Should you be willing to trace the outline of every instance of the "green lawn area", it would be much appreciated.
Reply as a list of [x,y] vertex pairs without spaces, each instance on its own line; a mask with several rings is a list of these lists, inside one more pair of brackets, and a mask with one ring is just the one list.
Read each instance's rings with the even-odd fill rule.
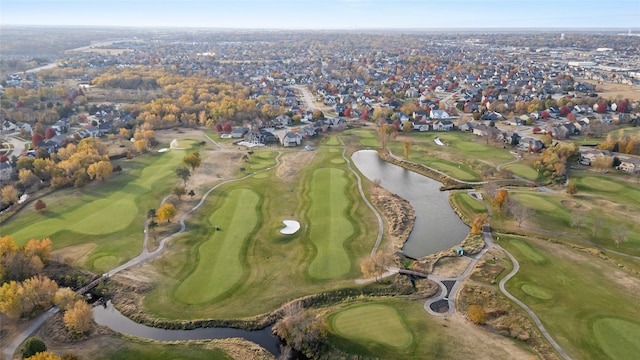
[[208,302],[232,290],[243,277],[244,267],[242,261],[242,250],[258,221],[256,207],[260,197],[253,191],[245,189],[235,189],[229,193],[222,204],[209,218],[209,223],[214,229],[217,223],[222,225],[221,231],[214,231],[208,239],[199,246],[195,269],[177,287],[174,293],[176,300],[188,304],[200,304]]
[[365,303],[352,306],[346,309],[340,311],[332,315],[331,320],[332,327],[339,336],[357,341],[357,342],[370,343],[374,346],[379,345],[398,348],[408,347],[413,341],[413,336],[396,310],[389,306],[378,304],[369,304]]
[[359,138],[360,144],[365,147],[377,149],[381,146],[378,140],[378,134],[376,130],[372,129],[350,129],[352,130],[345,131],[343,135],[353,135]]
[[[51,238],[54,249],[91,243],[96,246],[82,265],[93,271],[105,271],[114,266],[123,263],[138,254],[142,249],[144,223],[147,209],[159,207],[158,195],[170,193],[171,188],[178,180],[174,171],[188,150],[174,150],[164,153],[152,153],[130,160],[121,160],[115,163],[123,167],[122,173],[116,173],[104,181],[96,181],[81,189],[66,189],[55,192],[42,198],[47,205],[46,211],[38,213],[34,209],[29,205],[1,226],[2,235],[12,235],[19,246],[32,238]],[[181,146],[187,148],[193,144],[189,141],[182,141]]]
[[[359,260],[370,253],[377,231],[376,218],[360,199],[355,180],[339,153],[332,152],[332,147],[321,147],[315,153],[313,161],[301,167],[293,179],[284,179],[275,175],[275,169],[265,172],[265,177],[253,177],[226,184],[213,191],[203,205],[187,219],[187,231],[171,240],[171,248],[167,254],[156,260],[152,264],[159,278],[157,286],[144,300],[145,311],[168,319],[231,318],[252,316],[271,311],[289,300],[309,294],[356,286],[354,279],[361,276]],[[301,230],[292,236],[280,234],[285,219],[298,220],[301,224]],[[218,235],[210,229],[218,224],[223,230]],[[270,152],[272,159],[264,159],[264,163],[273,163],[276,152]],[[246,200],[240,199],[245,192],[252,194]],[[231,227],[237,227],[232,234],[227,234]],[[204,282],[208,282],[202,289],[195,289]],[[242,272],[242,279],[235,277]]]
[[351,262],[349,256],[345,251],[345,242],[355,233],[352,220],[349,216],[348,212],[351,200],[345,195],[348,183],[345,170],[333,168],[321,168],[314,171],[308,195],[311,200],[307,216],[310,221],[309,237],[315,248],[315,255],[309,266],[309,275],[313,278],[326,280],[342,276],[348,273],[351,267]]
[[[425,313],[423,300],[384,299],[367,301],[344,306],[330,312],[326,316],[329,332],[330,343],[337,349],[352,356],[346,358],[409,359],[469,359],[478,358],[478,349],[471,345],[488,340],[476,338],[477,333],[466,328],[476,326],[469,322],[459,322],[451,323],[441,318],[436,318]],[[489,349],[482,349],[484,358],[512,358],[511,347],[496,346]]]
[[505,235],[500,235],[500,244],[513,254],[520,262],[520,271],[507,284],[507,289],[515,296],[527,304],[537,315],[554,338],[573,359],[633,359],[640,352],[640,344],[636,341],[640,336],[640,310],[637,306],[637,295],[640,291],[640,281],[619,269],[615,265],[584,253],[576,252],[568,247],[539,240],[529,237],[525,238]]
[[109,346],[102,346],[99,351],[90,354],[90,358],[99,360],[103,359],[136,360],[147,360],[166,359],[177,360],[181,359],[208,360],[230,360],[234,358],[221,349],[213,346],[200,343],[179,344],[175,343],[146,341],[142,340],[122,339],[109,339]]
[[466,220],[470,222],[474,219],[476,215],[481,214],[487,213],[487,210],[483,203],[473,198],[469,195],[467,191],[456,191],[451,193],[450,198],[450,202],[454,208],[460,210]]
[[530,166],[522,163],[515,163],[513,164],[507,165],[501,168],[511,170],[514,175],[528,179],[533,181],[537,181],[542,179],[542,178],[537,170]]

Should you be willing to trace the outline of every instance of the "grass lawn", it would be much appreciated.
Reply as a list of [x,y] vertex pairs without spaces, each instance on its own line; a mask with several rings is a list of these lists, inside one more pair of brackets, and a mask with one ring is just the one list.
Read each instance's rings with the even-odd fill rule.
[[314,171],[308,194],[310,201],[307,217],[310,222],[309,237],[315,248],[316,252],[314,257],[309,266],[309,276],[316,279],[330,279],[342,276],[348,273],[351,267],[351,262],[349,256],[345,251],[345,242],[354,234],[353,221],[349,216],[350,199],[345,195],[348,183],[345,170],[333,168],[321,168]]
[[637,295],[640,291],[640,280],[620,270],[616,266],[593,256],[578,252],[567,247],[535,239],[501,235],[499,242],[519,260],[521,270],[507,284],[507,289],[515,296],[527,304],[538,316],[551,334],[572,358],[581,359],[631,359],[638,355],[639,348],[637,340],[640,336],[640,310],[637,306]]
[[333,314],[331,318],[331,325],[337,334],[343,337],[366,343],[372,343],[373,346],[380,345],[398,348],[404,348],[409,346],[413,341],[413,336],[396,310],[392,307],[380,304],[371,304],[365,303],[352,306]]
[[253,191],[245,189],[235,189],[228,194],[221,205],[209,218],[210,227],[215,228],[218,224],[222,226],[221,231],[213,231],[208,239],[199,246],[195,269],[177,287],[174,293],[175,300],[189,304],[199,304],[208,302],[229,291],[242,279],[244,268],[241,256],[243,248],[246,244],[249,236],[258,223],[258,218],[256,210],[260,197]]
[[472,198],[467,191],[453,191],[450,196],[450,202],[454,208],[458,209],[462,214],[464,218],[467,222],[471,222],[475,217],[476,215],[481,214],[487,213],[487,209],[485,207],[482,202]]
[[[578,186],[578,194],[572,197],[562,193],[514,192],[509,195],[535,211],[535,215],[526,220],[524,224],[564,234],[569,234],[599,244],[605,248],[633,255],[640,256],[640,226],[637,215],[640,211],[640,204],[634,199],[640,199],[640,190],[631,183],[616,178],[603,175],[588,173],[578,173],[571,176]],[[503,226],[499,213],[494,219],[497,225]]]
[[374,129],[353,129],[344,132],[344,135],[354,135],[359,138],[360,144],[365,147],[377,149],[381,146],[378,140],[378,132]]
[[[18,245],[26,243],[29,239],[51,237],[54,249],[90,243],[97,245],[88,256],[86,263],[78,264],[95,271],[105,271],[114,266],[122,263],[138,254],[141,250],[144,223],[148,209],[158,207],[160,194],[168,194],[172,185],[177,178],[173,172],[188,150],[174,150],[164,153],[152,153],[130,160],[122,160],[115,163],[123,167],[123,172],[114,174],[104,181],[96,181],[81,189],[66,189],[55,192],[42,198],[48,208],[42,213],[35,212],[32,206],[28,206],[1,226],[2,235],[12,235]],[[183,141],[181,147],[189,147],[191,142]]]
[[383,299],[348,305],[331,312],[326,316],[329,330],[329,338],[331,345],[355,358],[404,359],[467,359],[478,358],[479,353],[484,358],[513,358],[512,350],[518,346],[503,337],[500,345],[494,341],[499,335],[485,333],[481,334],[482,330],[475,329],[472,323],[458,318],[450,319],[433,317],[425,313],[423,301],[392,299]]
[[[259,178],[253,177],[227,184],[213,191],[201,208],[187,219],[187,231],[172,240],[168,253],[151,263],[158,277],[156,288],[144,298],[144,309],[154,315],[171,319],[222,318],[248,317],[271,311],[291,299],[310,294],[355,286],[353,279],[361,276],[359,260],[369,254],[377,232],[376,220],[371,212],[360,200],[356,182],[338,153],[331,152],[331,147],[319,147],[314,153],[313,160],[303,163],[290,179],[277,176],[275,169],[265,172],[268,176]],[[281,235],[282,219],[298,220],[302,229],[293,235]],[[243,234],[225,234],[231,226],[219,222],[220,216],[227,216]],[[239,196],[246,191],[260,199],[242,202],[248,203],[236,209],[234,204],[241,202]],[[181,300],[191,296],[190,291],[204,294],[187,305]],[[222,228],[221,234],[212,233],[211,228],[217,224]],[[200,281],[194,281],[199,267],[197,278],[207,282],[208,286],[202,286]],[[218,289],[219,283],[225,283],[226,292]],[[240,280],[234,278],[240,271],[244,274]],[[309,153],[293,151],[289,156]],[[287,158],[283,166],[292,162],[294,158]],[[225,245],[215,245],[224,240]],[[234,280],[227,283],[227,276]]]
[[501,168],[511,170],[514,175],[528,179],[533,181],[537,181],[542,179],[538,171],[532,167],[528,165],[520,163],[515,163],[513,164],[507,165]]
[[172,343],[137,340],[109,339],[110,346],[101,347],[99,351],[94,352],[89,355],[91,359],[145,360],[166,359],[176,360],[180,359],[209,360],[230,360],[234,358],[222,350],[213,346],[199,343],[180,344]]

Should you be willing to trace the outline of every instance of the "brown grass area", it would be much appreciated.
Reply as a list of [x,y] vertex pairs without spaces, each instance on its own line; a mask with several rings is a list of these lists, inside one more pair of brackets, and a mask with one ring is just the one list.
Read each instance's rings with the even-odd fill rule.
[[623,84],[603,82],[592,80],[584,79],[580,79],[581,83],[582,82],[588,83],[596,85],[596,93],[602,97],[606,99],[613,100],[621,100],[628,99],[632,101],[640,101],[640,86],[629,85]]
[[285,181],[288,182],[294,179],[298,173],[301,168],[308,164],[313,160],[317,153],[318,152],[312,151],[298,151],[286,154],[280,158],[281,164],[276,171],[276,176]]
[[72,265],[78,266],[86,263],[88,255],[93,252],[97,245],[94,242],[85,244],[70,246],[52,252],[52,257],[58,261]]
[[497,359],[504,358],[506,352],[509,355],[509,359],[536,359],[535,355],[520,347],[513,341],[490,331],[486,331],[484,327],[476,325],[469,321],[461,313],[457,312],[451,316],[437,319],[441,322],[443,327],[448,327],[447,331],[453,333],[452,336],[463,334],[465,347],[469,349],[473,349],[473,359]]
[[468,257],[442,257],[438,259],[434,265],[432,274],[443,277],[456,277],[462,274],[467,267],[471,261]]
[[474,269],[469,279],[464,282],[456,297],[456,306],[464,315],[468,307],[473,304],[480,305],[486,314],[486,324],[481,329],[507,337],[514,338],[527,344],[539,354],[543,359],[556,359],[557,357],[550,346],[522,310],[512,305],[498,290],[495,284],[499,275],[509,266],[510,262],[504,253],[496,249],[490,249],[481,259]]

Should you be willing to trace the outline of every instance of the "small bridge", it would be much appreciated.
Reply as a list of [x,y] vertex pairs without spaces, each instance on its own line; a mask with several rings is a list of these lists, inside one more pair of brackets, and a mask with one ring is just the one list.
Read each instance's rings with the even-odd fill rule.
[[107,279],[107,277],[103,275],[98,277],[82,287],[75,291],[77,295],[83,295],[100,284],[103,280]]
[[400,274],[411,275],[424,278],[428,278],[429,275],[425,273],[411,270],[405,269],[399,269],[399,272]]

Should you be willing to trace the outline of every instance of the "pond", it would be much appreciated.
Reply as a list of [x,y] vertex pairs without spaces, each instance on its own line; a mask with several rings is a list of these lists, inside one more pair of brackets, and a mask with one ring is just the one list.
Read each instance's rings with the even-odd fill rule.
[[376,150],[361,150],[354,153],[352,157],[354,164],[366,178],[372,181],[379,180],[382,187],[395,194],[409,201],[415,210],[416,217],[413,229],[402,250],[405,255],[412,258],[419,258],[448,249],[459,244],[468,234],[470,229],[458,216],[451,207],[448,200],[449,193],[438,190],[442,184],[432,179],[387,162],[381,160]]
[[107,301],[106,303],[94,306],[93,310],[95,322],[100,325],[106,326],[113,330],[121,333],[154,340],[165,341],[192,340],[212,339],[235,338],[243,338],[258,344],[276,356],[280,353],[279,346],[280,342],[279,338],[272,334],[271,327],[260,330],[251,331],[232,328],[200,328],[188,330],[182,330],[164,329],[151,327],[137,323],[123,315],[118,310],[113,307],[111,301]]

